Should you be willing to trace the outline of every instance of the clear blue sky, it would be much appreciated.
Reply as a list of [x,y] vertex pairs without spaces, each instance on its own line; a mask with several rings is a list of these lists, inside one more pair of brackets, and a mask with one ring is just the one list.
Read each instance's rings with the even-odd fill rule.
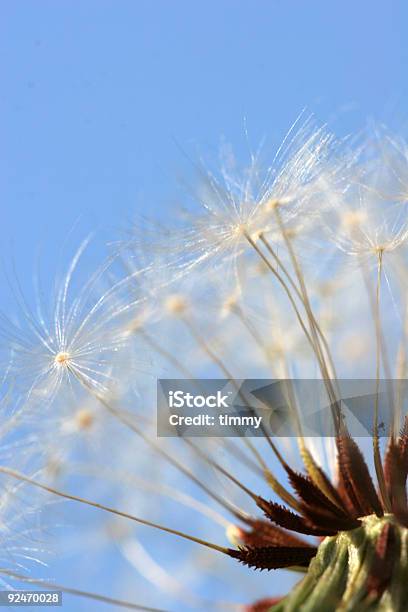
[[[12,252],[23,288],[29,292],[33,256],[41,243],[45,254],[45,269],[80,216],[84,217],[88,228],[94,224],[116,233],[136,213],[167,215],[166,205],[173,200],[176,176],[186,163],[178,145],[190,152],[216,150],[222,135],[233,142],[241,142],[245,119],[254,147],[263,136],[277,142],[304,107],[314,112],[319,120],[332,122],[343,133],[362,126],[368,117],[377,117],[406,132],[408,80],[408,48],[407,44],[408,4],[403,0],[204,0],[2,0],[0,10],[1,91],[0,96],[0,211],[3,262]],[[10,309],[11,301],[5,296],[0,282],[0,308]]]
[[115,230],[124,226],[135,211],[162,210],[171,197],[176,175],[187,164],[177,144],[194,156],[195,150],[216,150],[223,134],[229,141],[242,141],[245,118],[254,147],[263,136],[277,142],[304,107],[316,113],[318,120],[337,120],[336,127],[345,131],[362,126],[367,116],[379,117],[400,127],[407,119],[405,108],[408,81],[406,32],[408,5],[403,1],[385,1],[218,0],[202,1],[180,0],[27,0],[23,2],[1,2],[0,51],[1,62],[0,197],[3,251],[11,244],[21,276],[38,244],[46,241],[50,256],[82,214],[89,223]]

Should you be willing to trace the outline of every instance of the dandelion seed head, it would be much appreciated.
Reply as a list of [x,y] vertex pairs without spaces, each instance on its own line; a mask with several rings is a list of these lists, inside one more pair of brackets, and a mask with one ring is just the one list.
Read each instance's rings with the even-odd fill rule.
[[55,456],[48,456],[44,465],[44,472],[51,480],[55,480],[63,474],[65,470],[65,466],[63,461],[59,458]]
[[221,305],[220,313],[222,318],[226,317],[232,312],[236,309],[238,302],[238,295],[234,292],[225,298],[225,299]]
[[131,322],[126,328],[124,332],[124,334],[128,336],[132,336],[135,333],[143,329],[144,326],[148,317],[143,315],[139,315],[139,316],[134,317]]
[[265,212],[270,213],[268,212],[273,212],[280,206],[281,202],[282,201],[272,198],[264,202],[264,206]]
[[91,411],[84,408],[77,411],[75,415],[75,419],[78,429],[82,430],[86,430],[90,429],[93,425],[95,420],[95,415]]
[[340,214],[340,222],[342,227],[347,228],[353,228],[361,226],[361,224],[367,221],[368,217],[367,211],[359,210],[346,210]]
[[57,353],[54,358],[55,363],[57,367],[67,367],[72,357],[70,353],[62,351]]
[[127,309],[117,295],[116,286],[105,288],[103,278],[108,264],[104,264],[83,283],[76,288],[73,277],[87,244],[83,244],[71,260],[65,273],[56,283],[55,293],[50,292],[51,299],[48,304],[39,296],[34,309],[30,307],[21,291],[16,297],[22,318],[15,324],[0,314],[0,332],[11,353],[11,373],[18,381],[27,406],[33,407],[38,400],[52,402],[62,388],[77,389],[82,388],[101,394],[106,394],[114,383],[113,371],[119,350],[127,343],[122,322],[127,318]]
[[267,346],[267,350],[269,357],[273,360],[279,358],[284,358],[287,353],[290,346],[288,345],[293,343],[289,341],[290,340],[283,337],[278,336]]
[[395,251],[407,243],[408,235],[408,216],[398,207],[392,206],[388,208],[376,206],[373,210],[369,203],[365,203],[366,210],[358,211],[353,210],[341,213],[339,226],[328,230],[332,240],[337,247],[346,254],[364,259]]
[[260,275],[261,276],[265,276],[269,274],[270,272],[265,262],[261,260],[262,261],[257,261],[255,266],[254,269],[255,273]]
[[405,195],[408,183],[408,164],[407,145],[401,141],[397,142],[382,127],[375,127],[362,136],[362,141],[353,162],[347,169],[343,177],[344,188],[339,192],[328,194],[329,207],[322,216],[323,226],[333,244],[344,253],[365,260],[374,262],[378,255],[399,251],[408,241],[408,214]]
[[177,294],[173,294],[167,296],[164,301],[164,308],[167,313],[173,316],[178,317],[183,316],[186,312],[188,308],[188,303],[184,296]]
[[[307,130],[289,134],[285,144],[265,170],[256,155],[245,169],[225,163],[213,174],[207,171],[196,195],[201,208],[195,218],[186,213],[187,225],[173,235],[169,230],[159,249],[166,255],[140,270],[131,269],[120,288],[129,292],[118,301],[113,286],[95,299],[89,289],[71,297],[72,267],[50,308],[52,317],[30,316],[29,323],[35,343],[23,336],[15,343],[13,356],[22,370],[30,371],[30,397],[48,398],[64,387],[53,407],[61,409],[54,444],[47,446],[47,477],[71,474],[73,457],[83,459],[102,429],[103,460],[80,465],[109,485],[109,496],[123,490],[119,500],[123,509],[140,505],[148,513],[184,520],[172,507],[151,502],[134,483],[134,466],[153,476],[143,490],[169,496],[172,504],[183,500],[189,510],[198,511],[225,530],[222,535],[237,548],[235,556],[248,565],[266,569],[287,566],[294,553],[306,569],[321,542],[303,542],[300,534],[343,538],[346,531],[360,528],[360,518],[378,511],[379,496],[351,439],[304,438],[304,432],[285,440],[276,435],[273,422],[264,424],[275,438],[269,449],[266,439],[199,441],[204,455],[189,452],[195,448],[157,439],[155,424],[146,411],[154,404],[155,383],[160,370],[194,379],[198,370],[238,381],[237,372],[281,379],[323,377],[325,385],[331,381],[324,373],[349,371],[355,376],[359,363],[372,368],[374,332],[369,315],[355,316],[370,301],[359,274],[360,292],[349,290],[353,281],[342,267],[337,276],[331,268],[320,274],[318,257],[304,274],[302,245],[320,237],[326,227],[328,260],[340,252],[376,261],[386,254],[402,250],[408,239],[407,204],[408,182],[402,150],[390,161],[382,148],[375,155],[355,156],[357,166],[338,158],[334,140],[325,130]],[[132,524],[117,521],[109,527],[110,539],[136,551],[140,567],[143,562]],[[99,396],[113,400],[108,426],[92,404],[73,402],[71,390],[78,381],[97,404]],[[148,352],[149,370],[143,373],[143,393],[135,392],[132,355]],[[281,501],[257,504],[265,515],[257,519],[248,490],[263,496],[270,485]],[[294,407],[301,426],[306,412],[305,401],[295,393]],[[221,507],[216,513],[201,497],[194,499],[196,485]],[[120,394],[111,394],[114,366],[119,363]],[[179,488],[191,474],[194,484],[191,497]],[[201,515],[193,513],[188,527],[202,529]],[[388,456],[386,476],[395,477],[396,467]],[[142,438],[144,452],[135,452],[134,434]],[[116,451],[106,462],[106,439]],[[383,172],[383,159],[396,170],[392,173]],[[120,432],[119,444],[112,438],[115,424]],[[269,461],[274,473],[263,479]],[[275,470],[271,450],[282,466]],[[400,489],[397,481],[391,495],[396,499]],[[222,477],[214,478],[219,458]],[[230,465],[232,478],[228,485],[224,482]],[[137,405],[141,412],[133,415],[128,407]],[[407,439],[400,441],[401,450],[406,453]],[[230,523],[238,516],[245,527]],[[170,460],[164,469],[159,457]],[[378,310],[385,307],[382,292]],[[206,451],[212,462],[205,468]],[[382,334],[388,350],[389,334]],[[399,353],[402,368],[407,356]],[[283,469],[289,477],[279,480]],[[391,345],[390,363],[396,352]],[[173,552],[169,562],[174,573]],[[199,269],[203,262],[214,264]]]
[[[46,550],[38,518],[43,507],[43,501],[31,491],[27,493],[25,483],[13,481],[2,473],[0,488],[0,559],[1,567],[12,571],[21,572],[22,569],[33,572],[36,567],[44,564]],[[0,585],[4,588],[15,588],[11,586],[12,579],[8,580],[6,575],[0,573]],[[39,539],[43,540],[41,545]]]
[[333,137],[321,128],[315,128],[309,120],[303,126],[296,122],[269,164],[262,164],[259,153],[251,153],[249,165],[241,167],[233,160],[230,151],[227,158],[221,156],[218,168],[214,171],[202,169],[200,182],[193,194],[195,208],[199,207],[198,214],[187,218],[187,227],[179,231],[175,230],[169,239],[185,265],[186,270],[210,261],[236,265],[237,259],[251,251],[250,241],[257,242],[263,234],[273,241],[283,242],[281,230],[277,218],[278,211],[284,226],[295,235],[304,232],[313,218],[318,214],[319,207],[324,205],[326,193],[336,187],[343,164],[331,153],[335,145]]

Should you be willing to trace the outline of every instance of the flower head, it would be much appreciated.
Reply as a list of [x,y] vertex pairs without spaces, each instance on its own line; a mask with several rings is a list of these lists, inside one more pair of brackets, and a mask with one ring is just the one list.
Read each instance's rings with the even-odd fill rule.
[[324,224],[325,228],[334,244],[346,254],[357,257],[364,261],[374,261],[378,256],[394,252],[406,244],[408,237],[408,211],[407,207],[408,197],[408,147],[402,140],[398,141],[391,137],[384,128],[378,128],[366,136],[353,163],[349,168],[348,173],[344,178],[346,186],[342,194],[329,194],[329,201],[331,205],[327,210],[329,215]]
[[[45,305],[38,300],[34,314],[23,297],[18,301],[23,318],[17,325],[2,315],[2,325],[3,347],[11,356],[10,376],[17,380],[19,388],[24,392],[23,399],[32,403],[38,400],[45,402],[52,401],[62,386],[72,390],[78,385],[101,395],[108,391],[113,380],[112,373],[119,348],[124,346],[125,340],[120,321],[123,308],[114,287],[103,289],[103,275],[106,270],[106,263],[81,285],[76,281],[76,287],[74,291],[74,277],[80,259],[87,244],[87,240],[81,245],[62,278],[57,282],[51,305]],[[72,295],[76,289],[77,295]]]
[[220,169],[215,173],[202,170],[198,189],[193,192],[194,207],[197,212],[193,218],[187,213],[187,227],[179,231],[175,230],[169,235],[167,245],[167,258],[174,253],[184,253],[185,265],[194,266],[211,260],[213,266],[216,262],[231,261],[251,249],[249,241],[257,242],[260,235],[267,235],[270,240],[282,241],[281,231],[274,212],[279,209],[282,221],[290,232],[296,235],[304,230],[324,202],[327,191],[336,189],[343,163],[334,155],[335,139],[324,128],[315,128],[310,119],[299,127],[297,121],[292,127],[269,165],[265,167],[261,163],[259,154],[252,154],[248,167],[239,168],[230,152],[222,157]]

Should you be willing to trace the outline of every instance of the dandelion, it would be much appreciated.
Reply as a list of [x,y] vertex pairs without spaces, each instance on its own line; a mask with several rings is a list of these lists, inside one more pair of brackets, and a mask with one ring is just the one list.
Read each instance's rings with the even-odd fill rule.
[[[282,612],[297,610],[404,610],[408,599],[407,580],[408,511],[406,485],[408,473],[408,421],[403,377],[406,373],[407,302],[404,289],[406,245],[408,239],[406,145],[380,129],[363,145],[350,141],[348,150],[326,131],[307,124],[299,129],[296,124],[264,173],[257,154],[242,172],[230,156],[216,173],[205,172],[194,196],[201,208],[184,216],[185,227],[155,232],[154,241],[127,240],[75,293],[75,275],[84,245],[73,259],[48,308],[52,316],[34,313],[20,300],[27,330],[5,321],[3,336],[9,338],[6,376],[16,387],[15,437],[23,439],[29,428],[38,448],[29,458],[38,469],[16,464],[6,452],[0,466],[2,479],[38,494],[41,500],[64,500],[77,524],[79,554],[92,552],[103,572],[113,559],[130,572],[129,601],[142,589],[148,608]],[[201,391],[206,379],[223,376],[242,409],[269,415],[261,427],[262,437],[157,437],[156,378],[186,378]],[[357,439],[354,426],[363,414],[353,409],[352,398],[342,396],[342,377],[366,371],[373,380],[364,439]],[[297,379],[319,379],[329,427],[312,437],[306,394],[298,391]],[[240,381],[249,375],[280,381],[279,411],[271,411],[266,394],[250,397]],[[65,591],[137,610],[141,605],[74,588]],[[18,577],[18,570],[0,570],[0,575]],[[283,413],[287,427],[284,437],[279,435]],[[313,417],[319,407],[313,395]],[[280,571],[260,575],[252,570]],[[27,407],[36,406],[34,420]],[[121,264],[113,275],[112,262]],[[282,582],[281,571],[291,574]],[[388,378],[382,394],[382,377]],[[20,580],[28,579],[23,567]]]
[[275,218],[275,210],[280,209],[285,225],[298,235],[314,214],[325,193],[337,183],[340,169],[331,155],[334,144],[334,138],[323,129],[315,129],[309,119],[300,127],[295,122],[275,156],[272,164],[263,172],[258,155],[251,155],[250,166],[240,172],[231,161],[231,156],[223,161],[219,175],[203,171],[203,186],[195,195],[202,211],[194,220],[191,228],[177,237],[184,247],[184,252],[189,254],[191,266],[211,259],[212,265],[225,260],[234,262],[237,257],[249,250],[250,241],[257,242],[261,236],[266,236],[269,240],[281,242],[282,236]]
[[360,263],[367,263],[371,258],[371,265],[375,264],[378,258],[398,251],[405,243],[408,237],[407,213],[406,215],[408,170],[407,145],[401,140],[397,141],[383,128],[373,128],[366,136],[345,176],[345,187],[341,193],[328,193],[329,205],[323,216],[325,230],[334,244],[343,252],[358,259]]
[[[102,395],[107,393],[113,384],[112,372],[118,351],[126,342],[119,323],[120,303],[112,287],[98,294],[98,282],[102,284],[101,277],[106,271],[107,263],[102,266],[84,283],[76,296],[71,295],[74,278],[79,262],[88,243],[86,240],[77,251],[63,277],[57,283],[51,309],[38,301],[35,314],[31,311],[26,301],[21,296],[20,309],[24,318],[20,325],[15,324],[3,315],[2,334],[6,348],[11,356],[10,376],[14,378],[25,393],[25,401],[27,405],[40,401],[42,405],[52,402],[62,387],[74,390],[76,385]],[[48,317],[45,312],[52,312]]]

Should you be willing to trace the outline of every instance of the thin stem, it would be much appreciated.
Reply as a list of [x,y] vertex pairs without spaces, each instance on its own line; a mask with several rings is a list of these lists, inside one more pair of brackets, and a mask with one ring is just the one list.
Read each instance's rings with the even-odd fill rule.
[[0,465],[0,472],[11,477],[57,496],[71,501],[75,501],[80,503],[103,511],[112,514],[128,519],[135,522],[182,538],[199,544],[216,551],[228,554],[228,549],[188,534],[135,516],[129,513],[124,512],[109,506],[78,496],[61,491],[55,488],[40,482],[21,473],[6,467]]
[[256,329],[251,323],[245,315],[241,307],[236,304],[231,309],[231,310],[246,329],[251,336],[259,346],[265,353],[269,360],[268,350],[263,341],[261,337],[258,333]]
[[[163,483],[158,484],[156,481],[142,479],[131,474],[124,473],[114,470],[111,472],[103,472],[103,478],[115,484],[120,480],[133,489],[137,488],[146,492],[169,498],[177,502],[186,507],[193,509],[220,526],[227,528],[232,522],[204,502],[200,501],[194,497],[170,485]],[[100,477],[101,473],[99,468],[90,469],[87,467],[81,467],[80,474],[95,477]]]
[[210,458],[207,454],[194,444],[190,439],[186,439],[186,444],[190,446],[202,459],[221,473],[225,476],[232,482],[236,485],[244,492],[254,500],[257,498],[257,495],[254,493],[236,478],[214,460]]
[[[203,459],[237,486],[256,502],[258,500],[259,496],[255,494],[224,468],[200,449],[190,440],[186,441]],[[283,486],[278,483],[279,496],[289,505],[295,509],[300,510],[300,506],[298,502],[289,492],[285,490]]]
[[[270,254],[284,273],[290,285],[293,289],[300,300],[304,303],[304,299],[299,289],[296,285],[291,275],[284,264],[281,258],[277,255],[269,242],[263,233],[260,235],[260,239],[263,243],[265,247]],[[323,332],[311,308],[310,313],[311,319],[324,346],[331,370],[331,375],[335,380],[336,376],[334,362],[331,353],[330,348]]]
[[242,513],[232,506],[224,499],[220,497],[215,493],[206,485],[202,482],[182,464],[175,459],[175,458],[160,447],[152,440],[123,413],[112,406],[101,396],[96,396],[99,402],[116,418],[132,431],[144,440],[144,442],[152,448],[163,457],[167,461],[204,491],[208,495],[238,519],[242,519]]
[[406,346],[408,327],[408,307],[407,302],[405,302],[404,311],[404,318],[402,336],[397,354],[396,365],[396,371],[397,387],[394,413],[394,427],[393,425],[394,436],[398,436],[401,425],[402,406],[404,395],[407,366],[407,357]]
[[[189,320],[183,317],[183,320],[193,336],[198,343],[219,366],[227,378],[231,380],[232,383],[235,387],[240,398],[244,401],[245,405],[252,414],[256,414],[255,411],[250,404],[232,375],[220,359],[215,354]],[[254,453],[263,469],[266,477],[272,482],[277,482],[277,481],[258,452],[248,439],[244,435],[243,439],[244,441]],[[265,437],[268,444],[283,467],[287,465],[277,447],[272,440],[264,425],[261,420],[260,428]],[[283,488],[280,484],[279,488],[285,492],[286,497],[290,497],[290,493]]]
[[276,278],[283,288],[293,308],[299,323],[307,339],[313,348],[314,348],[312,340],[310,335],[305,325],[302,317],[295,301],[286,282],[276,269],[274,268],[269,260],[259,248],[249,234],[246,233],[245,236],[248,241],[266,265]]
[[383,502],[387,510],[391,512],[391,505],[387,491],[384,472],[382,463],[379,439],[378,423],[379,401],[380,376],[381,366],[381,347],[382,341],[381,318],[380,306],[381,286],[383,259],[383,249],[379,249],[378,254],[377,279],[375,301],[375,316],[376,338],[376,387],[374,413],[373,438],[373,452],[374,462],[379,488]]
[[245,237],[281,285],[285,292],[295,313],[297,319],[317,359],[324,378],[325,386],[329,385],[328,392],[331,402],[332,410],[334,411],[333,418],[334,418],[336,427],[338,427],[340,416],[338,413],[338,407],[334,392],[330,389],[330,381],[328,374],[323,365],[318,351],[308,330],[307,329],[294,298],[287,284],[282,276],[273,266],[269,260],[256,244],[249,234],[245,233]]
[[376,372],[375,376],[376,380],[375,408],[374,415],[374,435],[378,440],[378,420],[379,398],[380,371],[381,367],[381,331],[380,308],[381,281],[382,271],[383,252],[381,249],[378,253],[377,278],[376,288],[375,309],[376,344]]
[[[303,302],[309,321],[314,342],[321,359],[321,364],[324,370],[325,378],[330,379],[330,374],[327,368],[325,360],[321,346],[319,337],[317,333],[316,322],[311,306],[303,274],[301,269],[292,244],[282,220],[278,206],[274,208],[275,215],[289,253],[296,276],[299,282]],[[332,401],[336,402],[336,396],[333,388],[331,389],[332,397]],[[332,374],[334,377],[334,369]],[[329,386],[331,387],[331,382]]]
[[120,421],[124,425],[139,436],[146,444],[152,448],[172,465],[198,486],[213,499],[237,518],[241,519],[242,515],[224,499],[220,497],[215,493],[206,485],[202,482],[182,464],[178,462],[175,458],[160,447],[152,440],[130,419],[122,412],[113,407],[105,398],[95,391],[95,389],[88,384],[86,380],[80,379],[81,382],[87,390],[109,413]]
[[250,457],[230,438],[222,438],[221,441],[222,446],[244,466],[250,470],[253,474],[259,477],[264,477],[264,470]]
[[[239,386],[232,374],[223,362],[209,346],[208,344],[197,330],[191,321],[183,316],[182,320],[198,345],[222,371],[225,377],[231,381],[240,396],[244,400],[245,404],[248,404],[246,398],[242,396]],[[242,437],[243,441],[253,454],[261,467],[264,471],[269,469],[260,454],[251,442],[246,437]]]
[[[184,367],[182,363],[173,355],[158,344],[146,331],[139,327],[135,332],[140,334],[151,347],[159,354],[165,358],[190,380],[194,380],[194,375],[191,371]],[[261,471],[255,463],[251,462],[249,458],[239,454],[239,448],[233,448],[230,452],[236,455],[238,459],[253,471],[259,475],[259,474],[263,475],[263,468]],[[224,443],[226,447],[230,441],[225,440]],[[198,382],[197,387],[202,388]]]
[[144,339],[156,352],[167,360],[173,365],[188,379],[194,379],[193,373],[189,370],[171,353],[165,349],[156,342],[154,338],[143,329],[139,328],[136,332],[144,338]]

